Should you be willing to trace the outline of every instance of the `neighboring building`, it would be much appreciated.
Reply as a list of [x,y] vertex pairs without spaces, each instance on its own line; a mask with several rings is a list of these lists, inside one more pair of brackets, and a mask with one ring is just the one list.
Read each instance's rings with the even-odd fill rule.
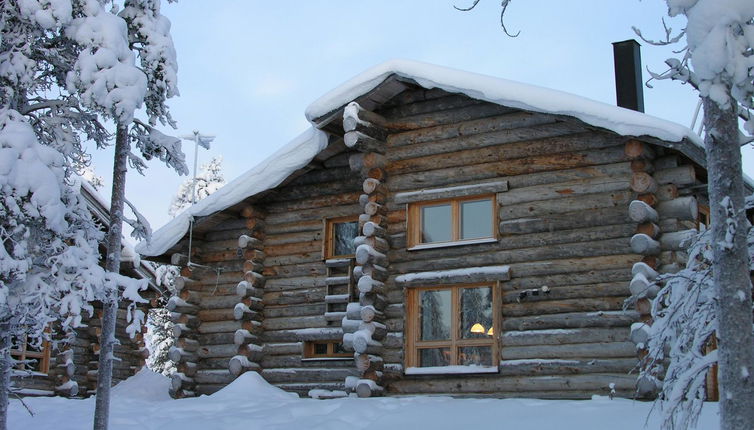
[[[177,283],[180,295],[170,300],[178,340],[170,356],[179,363],[170,394],[180,397],[214,393],[247,369],[257,371],[271,384],[303,394],[315,390],[356,391],[360,396],[414,394],[483,395],[552,398],[586,398],[615,389],[617,395],[632,397],[636,386],[637,345],[629,339],[631,324],[650,318],[646,297],[630,310],[622,310],[632,288],[640,297],[653,293],[645,287],[656,273],[677,270],[684,262],[683,243],[697,223],[698,209],[706,205],[704,153],[698,136],[685,127],[640,113],[547,89],[415,62],[391,61],[370,70],[326,94],[306,110],[313,127],[261,164],[189,209],[154,234],[152,242],[136,248],[142,255],[185,266]],[[342,395],[336,392],[314,391],[312,396]]]
[[[41,348],[33,348],[24,342],[10,353],[18,360],[27,362],[19,364],[13,378],[14,392],[21,395],[36,396],[62,395],[71,396],[88,396],[96,391],[97,374],[99,355],[99,338],[101,330],[101,304],[95,303],[93,316],[89,318],[86,312],[82,321],[85,326],[75,330],[75,337],[69,342],[60,342],[62,334],[55,334],[53,342],[44,342]],[[133,375],[143,367],[148,353],[141,333],[132,339],[126,332],[127,303],[121,303],[116,322],[116,336],[121,343],[115,347],[115,356],[119,359],[113,362],[113,382],[117,383]],[[145,279],[149,281],[150,290],[141,295],[148,300],[163,294],[155,283],[153,270],[149,264],[141,261],[130,246],[126,245],[122,249],[121,274],[137,279]],[[93,187],[82,180],[82,193],[96,222],[104,228],[109,222],[107,204]],[[150,304],[142,304],[142,309],[146,315]],[[100,250],[103,256],[106,250],[102,244]]]

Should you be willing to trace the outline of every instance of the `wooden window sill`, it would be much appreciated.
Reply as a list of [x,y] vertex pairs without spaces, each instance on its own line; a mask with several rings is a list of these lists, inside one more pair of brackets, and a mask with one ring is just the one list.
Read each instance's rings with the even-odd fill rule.
[[450,366],[422,367],[409,367],[405,369],[405,375],[441,375],[464,374],[482,374],[499,373],[499,370],[497,366],[475,366],[454,365]]
[[498,241],[498,239],[493,237],[489,237],[487,238],[474,239],[459,241],[447,242],[425,243],[417,245],[407,249],[409,251],[416,251],[426,249],[432,249],[448,247],[454,247],[459,246],[480,244],[493,243]]

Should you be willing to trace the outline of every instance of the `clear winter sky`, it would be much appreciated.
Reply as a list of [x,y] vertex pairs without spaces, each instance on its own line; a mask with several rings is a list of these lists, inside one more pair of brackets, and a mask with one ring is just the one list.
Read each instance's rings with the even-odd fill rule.
[[[472,12],[458,12],[452,5],[469,6],[473,0],[265,0],[181,0],[177,3],[163,2],[162,13],[172,21],[172,34],[178,54],[180,96],[168,102],[179,125],[175,135],[191,134],[192,129],[217,136],[210,151],[200,149],[199,164],[221,153],[226,181],[230,181],[309,127],[303,113],[307,105],[329,90],[369,68],[391,58],[412,59],[561,90],[612,104],[615,100],[611,42],[635,37],[630,26],[638,26],[648,38],[661,38],[664,34],[660,18],[665,15],[665,0],[524,0],[512,2],[505,19],[510,32],[522,31],[517,38],[506,37],[499,25],[500,0],[483,0]],[[145,178],[130,172],[127,185],[127,196],[145,214],[155,230],[168,222],[167,207],[183,179],[153,160]],[[690,89],[673,81],[653,82],[653,89],[645,88],[646,113],[689,126],[698,99]],[[646,68],[663,72],[664,60],[673,54],[668,49],[641,44],[646,82]],[[109,195],[112,154],[99,151],[94,160],[96,171],[107,180],[103,194]],[[754,156],[744,156],[745,170],[754,177]],[[184,147],[190,167],[193,160],[193,144],[187,142]],[[680,23],[669,20],[670,25],[678,28]]]

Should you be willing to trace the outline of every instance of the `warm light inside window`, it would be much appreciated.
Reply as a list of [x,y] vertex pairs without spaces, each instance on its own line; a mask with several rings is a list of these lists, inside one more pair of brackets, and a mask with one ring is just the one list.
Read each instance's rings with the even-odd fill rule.
[[471,333],[483,333],[485,332],[485,328],[479,323],[477,323],[473,325],[470,330]]

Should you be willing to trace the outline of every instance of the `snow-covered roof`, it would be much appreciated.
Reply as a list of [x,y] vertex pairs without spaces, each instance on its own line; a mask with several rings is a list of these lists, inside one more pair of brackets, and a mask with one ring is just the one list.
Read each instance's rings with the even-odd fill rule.
[[[307,107],[305,114],[309,121],[323,128],[321,118],[338,110],[350,102],[370,92],[387,79],[394,75],[410,80],[427,89],[439,88],[449,92],[465,94],[473,98],[523,110],[574,117],[588,124],[606,129],[625,136],[648,136],[670,142],[679,142],[687,140],[701,146],[700,137],[688,128],[675,123],[638,112],[599,102],[568,93],[494,77],[408,60],[391,60],[376,66],[355,77],[327,93]],[[274,188],[297,170],[305,166],[327,146],[328,138],[325,132],[312,127],[256,166],[211,195],[186,210],[154,233],[149,243],[143,242],[137,245],[136,251],[145,256],[157,256],[163,254],[186,234],[192,217],[207,216],[225,209],[261,192]]]
[[157,256],[164,253],[187,233],[192,217],[207,216],[227,208],[242,201],[246,198],[276,187],[295,171],[305,166],[327,146],[328,140],[326,133],[311,127],[263,161],[214,193],[185,210],[153,234],[150,242],[140,242],[135,249],[140,254],[146,256]]
[[564,92],[509,80],[410,60],[390,60],[366,71],[327,93],[306,108],[306,118],[312,122],[342,107],[351,101],[369,92],[393,74],[413,81],[426,89],[439,88],[449,92],[465,94],[473,98],[517,109],[575,117],[588,124],[610,130],[620,135],[631,136],[649,136],[672,142],[681,142],[684,138],[701,145],[700,137],[687,127],[649,115]]

